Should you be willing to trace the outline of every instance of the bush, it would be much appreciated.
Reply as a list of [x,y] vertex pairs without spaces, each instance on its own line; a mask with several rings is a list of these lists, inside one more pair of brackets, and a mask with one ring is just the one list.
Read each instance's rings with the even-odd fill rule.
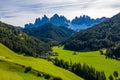
[[50,75],[48,74],[46,74],[45,77],[45,79],[50,79]]
[[38,72],[37,75],[39,77],[43,76],[43,74]]
[[104,53],[102,49],[99,50],[99,51],[102,56]]
[[60,77],[56,77],[52,80],[62,80]]
[[109,77],[109,80],[114,80],[113,76],[111,74]]
[[118,76],[118,72],[116,71],[114,71],[113,74],[116,79]]
[[74,50],[73,55],[77,55],[77,52],[75,51]]
[[24,73],[29,73],[27,72],[31,71],[32,68],[30,67],[26,67]]

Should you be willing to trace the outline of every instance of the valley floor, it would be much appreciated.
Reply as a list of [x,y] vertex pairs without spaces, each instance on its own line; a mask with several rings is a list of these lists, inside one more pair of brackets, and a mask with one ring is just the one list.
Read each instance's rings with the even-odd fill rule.
[[93,67],[97,70],[100,71],[104,71],[106,75],[107,79],[108,77],[108,76],[113,74],[114,71],[118,71],[120,75],[120,61],[119,61],[112,59],[106,59],[104,55],[100,55],[100,52],[98,51],[84,52],[76,52],[76,55],[73,55],[74,51],[66,50],[63,49],[63,47],[53,47],[53,51],[59,54],[58,55],[57,57],[60,59],[63,59],[65,61],[70,61],[70,59],[73,63],[78,62],[76,63],[80,62],[82,64],[86,64]]

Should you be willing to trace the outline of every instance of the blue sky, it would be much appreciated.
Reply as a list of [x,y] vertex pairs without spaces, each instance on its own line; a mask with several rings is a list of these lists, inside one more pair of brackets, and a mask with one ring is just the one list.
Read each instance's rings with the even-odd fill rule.
[[33,23],[36,17],[41,17],[45,14],[49,17],[51,17],[53,14],[58,13],[59,15],[63,15],[67,17],[68,19],[72,19],[76,16],[85,15],[83,14],[88,15],[94,18],[101,17],[103,16],[110,17],[118,13],[119,13],[120,9],[120,0],[0,0],[0,20],[7,23],[17,26],[22,26],[26,23],[32,22]]

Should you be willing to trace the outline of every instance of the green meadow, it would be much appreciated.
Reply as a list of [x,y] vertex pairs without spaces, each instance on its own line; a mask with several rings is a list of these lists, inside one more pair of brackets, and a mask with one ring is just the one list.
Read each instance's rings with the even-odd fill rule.
[[[0,80],[45,80],[44,78],[40,77],[38,77],[29,73],[24,73],[23,67],[22,69],[19,65],[15,65],[16,63],[22,65],[27,66],[31,66],[32,68],[33,69],[38,70],[38,71],[46,73],[56,77],[60,77],[64,80],[81,80],[83,79],[74,74],[69,71],[66,70],[62,68],[58,67],[54,65],[53,64],[53,63],[43,59],[30,57],[21,55],[19,55],[15,53],[9,49],[5,46],[1,44],[0,45],[0,73],[1,77],[0,75]],[[11,70],[10,66],[11,65],[13,65]],[[8,65],[9,63],[10,65]]]
[[[60,77],[64,80],[81,80],[83,79],[74,74],[62,68],[56,66],[51,62],[43,59],[30,57],[28,56],[19,55],[15,53],[9,49],[5,46],[1,44],[0,45],[0,75],[0,80],[34,80],[46,80],[42,77],[38,77],[35,75],[31,73],[24,73],[24,68],[20,66],[21,65],[27,66],[31,66],[33,70],[34,69],[37,70],[41,72],[47,73],[51,75],[56,77]],[[104,71],[107,77],[112,74],[113,74],[113,71],[118,71],[120,75],[120,61],[119,61],[112,59],[106,59],[104,55],[100,55],[100,53],[99,51],[83,52],[76,52],[76,55],[73,55],[74,51],[66,50],[63,49],[63,47],[53,47],[53,51],[58,53],[58,55],[57,57],[66,61],[70,61],[70,59],[73,63],[77,62],[76,63],[80,62],[82,64],[86,64],[93,67],[97,70],[100,71]],[[16,64],[20,64],[20,65],[16,65]],[[54,59],[54,56],[53,57]]]
[[82,64],[86,64],[93,67],[97,70],[100,71],[104,71],[106,75],[107,79],[108,77],[108,76],[113,74],[113,71],[118,71],[120,75],[120,61],[119,61],[112,59],[106,59],[104,55],[100,55],[100,52],[98,51],[84,52],[76,52],[76,55],[73,55],[74,51],[66,50],[63,49],[63,47],[53,47],[53,51],[59,54],[58,55],[57,57],[60,59],[63,59],[65,61],[70,61],[70,59],[73,63],[77,62],[76,63],[80,62]]
[[30,71],[29,73],[24,73],[24,68],[21,66],[14,63],[8,61],[0,60],[0,80],[34,80],[32,79],[37,80],[44,80],[44,78],[43,77],[39,77],[39,78],[35,75],[31,73],[34,71]]

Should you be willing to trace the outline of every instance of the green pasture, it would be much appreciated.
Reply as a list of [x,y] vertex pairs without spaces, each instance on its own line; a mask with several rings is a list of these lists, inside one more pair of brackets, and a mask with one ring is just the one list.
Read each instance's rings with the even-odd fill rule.
[[[31,66],[32,68],[41,72],[42,72],[52,75],[56,77],[60,77],[64,80],[82,80],[82,78],[81,78],[69,71],[62,68],[58,67],[54,65],[53,64],[53,63],[43,59],[30,57],[21,55],[19,55],[15,53],[6,47],[4,45],[0,44],[0,60],[3,60],[11,63],[15,63],[27,66]],[[11,71],[11,70],[5,68],[4,70],[4,66],[6,67],[7,66],[7,67],[10,65],[7,65],[4,63],[5,65],[1,66],[0,69],[0,75],[3,74],[2,77],[2,79],[0,77],[0,80],[44,80],[43,78],[40,78],[30,74],[25,74],[22,72],[18,70]],[[7,79],[6,75],[8,75],[8,78],[10,75],[10,79]]]
[[57,57],[60,59],[62,59],[66,61],[70,61],[70,59],[73,63],[78,62],[76,63],[80,62],[82,64],[86,64],[93,67],[97,70],[100,71],[104,71],[107,77],[112,74],[113,74],[113,71],[118,71],[120,75],[120,61],[118,61],[114,59],[106,59],[104,55],[100,55],[100,52],[98,51],[82,52],[76,52],[76,55],[72,55],[74,54],[74,51],[66,50],[63,49],[63,47],[53,47],[53,51],[59,54],[58,55]]

